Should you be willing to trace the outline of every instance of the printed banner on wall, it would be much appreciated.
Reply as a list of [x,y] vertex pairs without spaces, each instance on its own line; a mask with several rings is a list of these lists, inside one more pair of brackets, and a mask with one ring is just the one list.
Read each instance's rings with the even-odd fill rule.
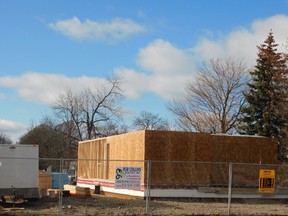
[[118,189],[140,189],[141,181],[141,167],[116,167],[115,178],[115,188]]

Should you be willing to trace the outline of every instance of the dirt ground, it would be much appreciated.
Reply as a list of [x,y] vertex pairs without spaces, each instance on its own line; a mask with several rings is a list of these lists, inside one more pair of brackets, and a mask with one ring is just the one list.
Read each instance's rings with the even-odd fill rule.
[[[98,195],[91,198],[82,199],[73,197],[63,197],[63,202],[62,206],[59,206],[58,198],[51,198],[47,197],[36,201],[18,205],[13,209],[11,205],[0,205],[0,215],[12,215],[16,216],[29,215],[31,216],[36,215],[71,215],[107,216],[111,215],[112,216],[128,216],[126,215],[137,216],[146,215],[146,200],[132,200],[109,197]],[[149,211],[151,216],[177,215],[181,216],[186,215],[201,215],[220,216],[228,215],[228,205],[226,200],[218,201],[181,200],[150,200]],[[244,200],[236,202],[232,200],[230,212],[230,215],[246,215],[244,216],[253,215],[263,216],[266,215],[288,215],[288,206],[287,202],[282,200],[274,201]]]

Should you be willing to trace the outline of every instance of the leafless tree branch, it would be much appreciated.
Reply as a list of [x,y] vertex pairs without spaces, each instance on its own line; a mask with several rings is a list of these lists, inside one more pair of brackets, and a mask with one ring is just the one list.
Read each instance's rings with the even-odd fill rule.
[[248,80],[246,66],[240,61],[236,61],[230,58],[223,60],[218,59],[209,61],[209,64],[205,64],[199,71],[194,81],[188,83],[185,90],[185,95],[181,98],[175,99],[168,105],[168,109],[176,116],[178,125],[183,129],[191,131],[195,131],[215,133],[232,133],[238,123],[237,118],[239,114],[240,110],[244,103],[243,94],[247,80]]
[[[79,141],[86,139],[90,139],[95,138],[102,136],[101,131],[103,131],[101,123],[105,122],[110,121],[114,118],[118,118],[123,115],[122,108],[120,104],[120,100],[124,97],[120,87],[121,81],[116,78],[111,79],[107,79],[103,82],[95,84],[93,88],[88,88],[88,87],[79,93],[75,93],[70,89],[59,95],[56,102],[51,106],[54,111],[55,117],[61,122],[65,125],[67,124],[71,125],[72,123],[74,128],[74,133],[70,134],[70,136]],[[101,130],[97,131],[99,127]]]

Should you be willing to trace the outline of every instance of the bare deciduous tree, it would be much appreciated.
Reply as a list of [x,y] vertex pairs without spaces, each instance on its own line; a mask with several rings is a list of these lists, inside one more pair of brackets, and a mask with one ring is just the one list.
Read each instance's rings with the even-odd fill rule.
[[103,133],[103,124],[116,118],[122,116],[122,110],[119,101],[123,96],[120,87],[120,80],[116,78],[114,79],[107,79],[105,82],[99,83],[93,89],[89,88],[84,89],[83,91],[77,94],[70,89],[59,95],[56,102],[52,106],[55,116],[58,121],[57,128],[60,124],[64,127],[60,130],[68,136],[78,141],[105,136]]
[[12,140],[5,134],[4,133],[0,133],[0,144],[12,144]]
[[98,128],[99,134],[102,134],[103,138],[104,137],[115,135],[126,133],[128,132],[128,128],[127,126],[123,124],[124,125],[119,125],[118,121],[116,124],[114,121],[109,121],[111,120],[107,121],[99,127]]
[[135,117],[133,121],[133,125],[136,129],[141,130],[170,130],[169,124],[167,120],[161,117],[159,117],[159,115],[144,111],[142,111],[139,116]]
[[19,141],[20,144],[35,144],[39,145],[39,157],[47,158],[51,157],[52,158],[56,157],[71,158],[75,158],[77,154],[77,149],[74,149],[70,148],[69,142],[66,136],[54,130],[51,126],[44,123],[35,126],[31,126],[31,127],[27,132],[27,133],[22,136],[21,137]]
[[168,105],[168,109],[174,114],[176,115],[178,126],[187,131],[194,131],[214,133],[233,133],[238,123],[237,118],[244,101],[243,92],[247,78],[247,73],[245,65],[240,61],[236,61],[230,58],[222,60],[212,60],[202,68],[199,71],[193,82],[188,83],[185,89],[185,95],[181,98],[175,99]]

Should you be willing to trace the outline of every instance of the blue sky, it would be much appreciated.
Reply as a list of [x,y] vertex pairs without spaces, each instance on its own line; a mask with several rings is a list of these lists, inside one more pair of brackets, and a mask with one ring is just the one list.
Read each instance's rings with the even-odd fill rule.
[[37,123],[42,116],[50,113],[49,106],[64,88],[74,88],[76,92],[87,85],[87,80],[96,81],[110,74],[116,74],[125,80],[124,90],[126,95],[125,108],[130,111],[126,119],[131,119],[141,111],[145,110],[169,119],[170,115],[166,108],[167,102],[183,93],[183,88],[188,81],[193,79],[198,66],[212,58],[222,58],[231,57],[243,60],[249,66],[254,66],[257,50],[256,46],[263,42],[267,36],[268,32],[272,29],[277,43],[287,45],[288,31],[288,0],[190,0],[141,0],[57,0],[0,0],[0,131],[5,133],[16,141],[21,135],[27,131],[32,122]]

